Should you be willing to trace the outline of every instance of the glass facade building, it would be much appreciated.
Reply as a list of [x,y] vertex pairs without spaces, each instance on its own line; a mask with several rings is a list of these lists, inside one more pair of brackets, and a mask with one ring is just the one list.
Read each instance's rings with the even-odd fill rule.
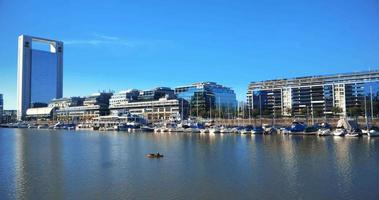
[[[18,51],[18,67],[17,90],[18,97],[17,116],[18,120],[22,120],[26,114],[26,110],[34,105],[45,105],[55,98],[61,98],[63,94],[63,42],[41,38],[23,35],[19,36]],[[49,51],[34,49],[32,44],[41,44],[41,43],[49,47]]]
[[233,114],[237,107],[237,103],[236,96],[235,92],[230,88],[220,85],[214,82],[203,82],[199,83],[195,83],[191,85],[179,87],[175,88],[175,94],[180,98],[182,98],[188,101],[190,105],[190,112],[192,116],[203,117],[205,118],[210,117],[229,117]]
[[271,80],[259,82],[253,82],[249,85],[247,95],[247,101],[251,110],[260,114],[272,116],[297,116],[312,115],[318,117],[329,115],[356,116],[363,116],[366,114],[372,117],[377,117],[379,114],[378,110],[379,94],[379,70],[373,71],[341,74],[320,76],[301,77],[290,79]]
[[46,103],[50,102],[54,98],[56,98],[57,90],[57,67],[55,67],[57,64],[57,54],[39,50],[32,50],[31,54],[32,56],[32,61],[30,90],[31,90],[31,104],[40,103]]

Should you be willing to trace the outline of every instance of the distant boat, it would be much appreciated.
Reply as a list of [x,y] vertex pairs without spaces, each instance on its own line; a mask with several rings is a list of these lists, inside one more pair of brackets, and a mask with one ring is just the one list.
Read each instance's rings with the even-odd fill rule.
[[162,158],[165,156],[163,155],[158,153],[156,154],[146,154],[146,157],[151,158]]
[[205,128],[204,129],[200,129],[200,133],[205,134],[205,133],[209,133],[209,129]]
[[212,134],[216,134],[220,133],[220,129],[217,127],[213,127],[209,129],[209,133]]
[[328,136],[332,135],[332,133],[331,129],[325,128],[320,128],[317,133],[319,137],[320,136]]
[[370,137],[378,137],[379,135],[379,128],[375,127],[372,127],[368,130],[367,135]]
[[362,131],[360,129],[356,128],[353,129],[344,136],[349,137],[359,137],[363,135]]
[[155,129],[147,126],[142,126],[141,129],[141,131],[146,132],[153,132],[154,130]]
[[50,127],[46,124],[40,124],[42,125],[38,125],[37,128],[40,129],[47,129]]
[[254,127],[251,131],[252,134],[263,134],[264,133],[264,129],[261,127]]
[[243,129],[241,129],[240,133],[243,134],[251,134],[251,132],[253,128],[254,127],[248,126],[244,127]]
[[303,133],[305,130],[306,126],[302,123],[297,122],[293,122],[290,128],[289,134],[294,134]]
[[361,136],[357,133],[348,133],[344,136],[349,137],[358,137]]
[[231,133],[231,129],[230,129],[226,127],[221,127],[220,132],[222,134]]
[[347,130],[343,128],[338,128],[334,130],[333,133],[334,136],[345,136],[347,134]]

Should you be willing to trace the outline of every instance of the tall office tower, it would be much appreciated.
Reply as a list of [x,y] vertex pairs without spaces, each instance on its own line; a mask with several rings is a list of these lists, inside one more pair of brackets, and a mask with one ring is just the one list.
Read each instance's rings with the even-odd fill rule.
[[[18,37],[18,80],[17,78],[18,86],[18,96],[17,119],[22,120],[25,115],[27,109],[39,104],[45,104],[54,98],[61,98],[63,94],[63,42],[41,38],[23,35]],[[48,45],[49,49],[47,50],[33,49],[33,43],[37,46]]]
[[3,113],[3,96],[4,95],[0,94],[0,123],[2,123]]

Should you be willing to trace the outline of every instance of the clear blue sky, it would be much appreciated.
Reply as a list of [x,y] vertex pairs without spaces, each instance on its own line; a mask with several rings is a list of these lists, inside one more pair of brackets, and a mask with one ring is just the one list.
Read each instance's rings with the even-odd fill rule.
[[226,0],[148,0],[128,1],[124,0],[90,1],[62,0],[63,1],[0,0],[0,91],[5,97],[5,109],[16,109],[17,38],[21,33],[65,41],[64,64],[64,96],[87,95],[98,90],[111,89],[116,91],[129,88],[148,89],[158,86],[167,86],[174,87],[200,81],[214,81],[233,88],[236,92],[239,100],[244,100],[248,82],[267,79],[357,71],[379,68],[379,0],[335,0],[299,1],[287,0],[278,1]]

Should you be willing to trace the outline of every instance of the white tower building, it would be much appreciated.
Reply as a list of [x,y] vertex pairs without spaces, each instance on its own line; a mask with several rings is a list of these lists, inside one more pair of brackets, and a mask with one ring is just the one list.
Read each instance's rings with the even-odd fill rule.
[[[36,104],[43,103],[47,103],[54,98],[61,98],[63,94],[63,42],[41,38],[23,35],[18,37],[18,68],[17,91],[18,97],[17,116],[18,120],[22,120],[25,115],[27,109]],[[49,45],[49,50],[47,51],[32,48],[34,43],[40,43]]]

